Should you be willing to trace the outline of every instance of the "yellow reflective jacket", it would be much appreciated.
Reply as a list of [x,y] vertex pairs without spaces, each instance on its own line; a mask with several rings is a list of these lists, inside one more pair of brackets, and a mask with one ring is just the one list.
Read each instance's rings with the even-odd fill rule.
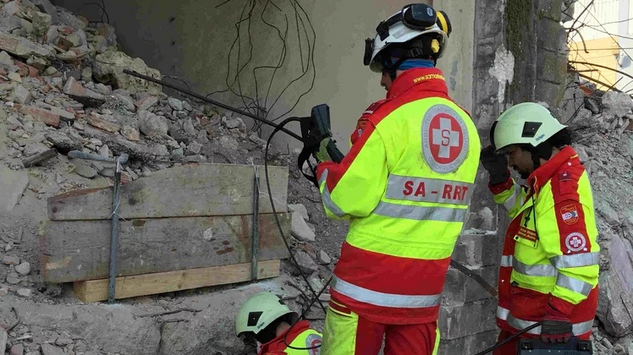
[[[497,323],[502,329],[515,332],[543,319],[548,305],[570,317],[574,334],[587,336],[591,330],[597,306],[599,265],[599,246],[596,241],[597,233],[591,188],[588,176],[573,147],[566,147],[533,172],[528,179],[529,187],[522,187],[511,179],[499,185],[490,186],[496,202],[505,206],[512,220],[506,234],[499,276],[499,303],[497,313]],[[540,326],[531,330],[531,334],[540,334]]]
[[361,316],[377,322],[407,324],[431,322],[437,319],[441,293],[453,249],[467,215],[479,162],[480,142],[476,128],[469,115],[449,98],[444,78],[437,68],[409,69],[396,78],[387,95],[387,99],[372,104],[361,117],[351,140],[353,144],[350,151],[340,163],[325,162],[318,165],[317,171],[324,208],[329,217],[350,219],[350,228],[334,273],[335,277],[330,291],[333,298]]

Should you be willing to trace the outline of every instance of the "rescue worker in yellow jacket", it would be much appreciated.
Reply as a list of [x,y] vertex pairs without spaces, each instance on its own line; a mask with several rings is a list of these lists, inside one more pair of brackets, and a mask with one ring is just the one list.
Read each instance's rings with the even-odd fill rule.
[[249,344],[255,340],[259,348],[258,355],[319,355],[322,335],[318,331],[311,329],[308,321],[298,321],[298,314],[289,309],[280,298],[269,292],[260,292],[247,300],[239,310],[236,319],[235,334]]
[[[544,106],[528,101],[509,108],[494,123],[491,132],[492,145],[481,151],[482,164],[490,174],[489,187],[496,203],[504,205],[512,219],[505,237],[499,277],[499,297],[497,313],[497,324],[500,328],[499,342],[539,321],[543,323],[520,337],[539,338],[546,342],[566,342],[573,335],[583,340],[589,340],[596,311],[598,297],[599,249],[591,188],[588,176],[577,154],[571,146],[571,133]],[[516,339],[497,349],[494,354],[516,354],[517,344]],[[527,186],[521,186],[510,177],[508,162],[527,182]]]
[[479,161],[480,143],[476,128],[468,113],[450,99],[443,73],[435,67],[436,60],[443,55],[451,29],[448,15],[425,4],[411,4],[378,25],[376,38],[366,40],[365,64],[373,71],[382,74],[381,85],[387,89],[386,99],[371,104],[362,115],[351,138],[351,150],[339,163],[332,162],[325,148],[327,140],[323,141],[316,155],[318,161],[317,172],[324,209],[330,218],[350,220],[349,230],[338,261],[330,289],[331,297],[325,321],[322,355],[377,354],[385,340],[384,354],[430,355],[436,353],[439,342],[437,323],[440,300],[451,255],[467,214]]

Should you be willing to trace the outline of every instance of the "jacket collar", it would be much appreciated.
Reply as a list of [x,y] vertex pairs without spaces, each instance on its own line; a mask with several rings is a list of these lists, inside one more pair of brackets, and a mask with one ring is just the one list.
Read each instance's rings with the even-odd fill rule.
[[265,354],[269,352],[283,351],[287,348],[286,341],[289,345],[298,336],[306,330],[309,329],[309,322],[306,320],[297,323],[292,327],[285,332],[280,335],[266,344],[262,344],[259,354]]
[[448,96],[448,91],[442,71],[437,68],[415,68],[404,71],[403,73],[396,77],[387,93],[387,99],[392,99],[398,96],[416,86],[423,86],[423,89],[429,91],[436,91],[443,96]]
[[544,164],[537,169],[529,176],[527,181],[537,195],[541,187],[545,185],[560,169],[564,165],[572,166],[580,164],[577,152],[570,146],[566,146]]

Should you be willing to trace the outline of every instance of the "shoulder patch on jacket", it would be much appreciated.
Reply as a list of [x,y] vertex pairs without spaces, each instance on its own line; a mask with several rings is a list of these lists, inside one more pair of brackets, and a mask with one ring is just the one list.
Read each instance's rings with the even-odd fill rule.
[[576,203],[571,203],[560,207],[560,212],[562,220],[565,224],[570,225],[576,224],[578,222],[579,216],[578,208]]
[[377,101],[373,103],[366,109],[358,120],[356,127],[350,138],[352,145],[359,139],[363,132],[368,122],[371,115],[381,106],[390,100],[385,99],[383,100]]

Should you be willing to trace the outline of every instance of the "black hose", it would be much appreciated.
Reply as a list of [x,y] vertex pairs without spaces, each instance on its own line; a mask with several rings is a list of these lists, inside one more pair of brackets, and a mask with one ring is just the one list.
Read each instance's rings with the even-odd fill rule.
[[490,353],[514,339],[527,332],[530,330],[535,328],[541,325],[541,322],[538,322],[525,328],[518,332],[519,333],[514,334],[503,341],[499,343],[495,344],[495,345],[476,354],[474,355],[482,355]]
[[300,141],[304,141],[301,136],[291,131],[284,128],[280,125],[247,112],[230,106],[208,98],[194,92],[187,90],[166,82],[162,80],[153,78],[124,68],[123,73],[130,75],[170,88],[205,102],[222,108],[253,119],[273,127],[287,134]]
[[[321,290],[317,293],[314,289],[301,269],[286,239],[275,209],[270,184],[270,180],[268,174],[268,150],[272,139],[277,132],[282,131],[285,125],[291,122],[298,122],[300,118],[292,117],[281,122],[278,127],[276,127],[268,138],[265,150],[264,163],[267,189],[274,217],[283,241],[290,254],[292,260],[314,297],[305,309],[303,309],[300,318],[304,317],[306,312],[317,302],[320,296],[327,288],[332,279],[332,276],[325,284]],[[285,346],[291,349],[298,350],[312,350],[320,347],[320,345],[312,347],[300,348],[291,346],[287,341],[287,338],[292,329],[298,322],[296,322],[287,330],[284,339]],[[319,302],[321,309],[325,312],[327,312],[324,306]]]

